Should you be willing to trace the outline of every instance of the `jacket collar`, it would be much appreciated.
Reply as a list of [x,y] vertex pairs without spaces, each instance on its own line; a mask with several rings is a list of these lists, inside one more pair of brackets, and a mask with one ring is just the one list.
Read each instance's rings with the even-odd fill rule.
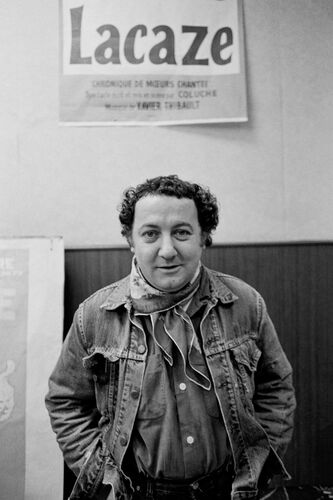
[[130,304],[130,275],[129,275],[119,281],[114,283],[110,288],[110,293],[104,303],[99,307],[107,310],[114,310],[121,306],[125,305],[125,306]]
[[231,290],[225,283],[223,274],[219,272],[208,270],[210,281],[212,288],[212,297],[220,300],[224,304],[232,303],[238,300],[238,296],[231,291]]
[[[110,291],[111,290],[109,295],[105,301],[100,307],[107,310],[114,310],[121,306],[129,308],[131,304],[130,291],[130,276],[128,276],[110,286]],[[204,271],[210,282],[212,292],[210,298],[213,302],[219,300],[224,304],[232,303],[239,298],[227,287],[227,286],[224,282],[222,273],[210,270],[203,265]]]

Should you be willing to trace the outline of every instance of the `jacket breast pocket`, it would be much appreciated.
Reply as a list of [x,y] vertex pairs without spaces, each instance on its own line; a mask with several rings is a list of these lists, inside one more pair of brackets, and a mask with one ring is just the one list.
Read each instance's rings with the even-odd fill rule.
[[84,363],[86,367],[91,371],[94,384],[95,395],[97,408],[101,415],[110,417],[114,416],[118,390],[119,368],[119,359],[115,358],[111,361],[101,353],[94,353],[88,360],[86,359]]
[[243,342],[230,348],[229,350],[232,364],[236,374],[241,393],[246,400],[252,400],[255,388],[255,373],[257,369],[261,353],[253,339],[248,339]]

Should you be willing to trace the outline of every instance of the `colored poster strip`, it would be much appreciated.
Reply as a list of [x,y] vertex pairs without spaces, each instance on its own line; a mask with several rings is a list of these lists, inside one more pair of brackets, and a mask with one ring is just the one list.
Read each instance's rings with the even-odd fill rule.
[[64,251],[62,238],[0,238],[0,336],[1,340],[0,361],[0,498],[6,500],[63,500],[63,460],[51,428],[44,402],[48,378],[59,354],[62,345],[64,268]]
[[0,445],[1,497],[8,499],[24,500],[25,484],[25,455],[24,451],[25,441],[26,369],[27,334],[28,292],[28,279],[29,249],[0,250],[0,324],[1,340],[0,363]]

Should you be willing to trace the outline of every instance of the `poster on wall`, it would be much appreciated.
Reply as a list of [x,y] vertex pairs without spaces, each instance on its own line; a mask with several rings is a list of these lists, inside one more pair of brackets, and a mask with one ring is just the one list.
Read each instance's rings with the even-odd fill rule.
[[67,125],[161,125],[247,121],[246,84],[244,58],[244,38],[242,0],[113,0],[60,0],[60,123]]
[[63,500],[63,461],[50,425],[44,402],[48,378],[59,354],[62,342],[63,320],[64,253],[62,238],[8,238],[0,240],[0,335],[1,339],[0,366],[0,499],[29,500]]

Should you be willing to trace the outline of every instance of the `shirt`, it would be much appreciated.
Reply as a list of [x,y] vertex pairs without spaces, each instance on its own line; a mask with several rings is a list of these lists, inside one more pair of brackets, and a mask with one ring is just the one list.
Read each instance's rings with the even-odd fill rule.
[[[187,379],[184,370],[184,364],[176,345],[172,345],[173,367],[166,362],[162,351],[154,341],[150,317],[136,313],[146,334],[148,349],[147,365],[143,382],[143,390],[133,434],[132,447],[138,469],[154,478],[166,478],[176,480],[185,480],[199,477],[214,471],[224,463],[229,453],[226,432],[212,383],[209,391]],[[200,320],[204,312],[206,290],[199,289],[187,310],[195,329],[200,345]],[[199,370],[210,377],[203,355],[194,360]]]

